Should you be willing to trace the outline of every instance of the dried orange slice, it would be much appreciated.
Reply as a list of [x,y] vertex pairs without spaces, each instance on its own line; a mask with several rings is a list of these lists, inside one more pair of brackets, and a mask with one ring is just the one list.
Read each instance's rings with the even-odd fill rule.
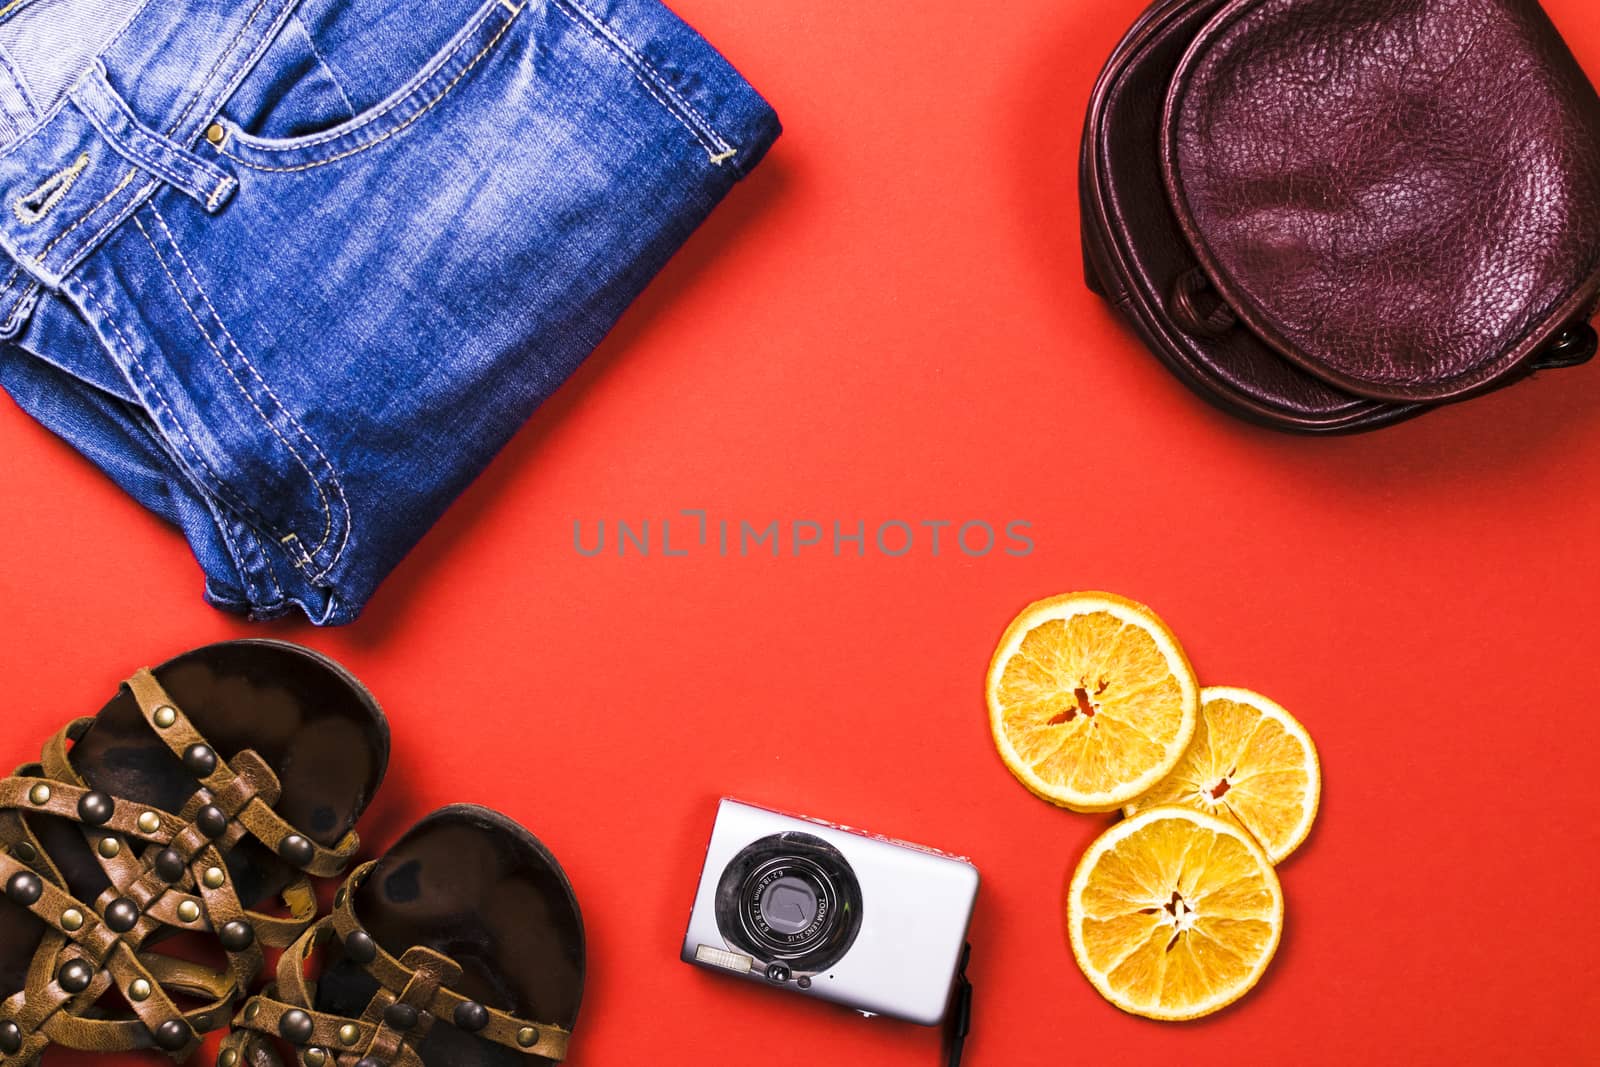
[[1249,690],[1227,687],[1209,687],[1201,691],[1202,707],[1193,741],[1170,775],[1125,808],[1127,814],[1165,804],[1180,804],[1234,821],[1249,831],[1274,864],[1280,862],[1305,840],[1315,819],[1320,797],[1320,767],[1316,750],[1305,728],[1277,703]]
[[1151,609],[1115,594],[1088,592],[1056,597],[1031,604],[1008,626],[992,659],[987,682],[987,698],[995,744],[1004,763],[1030,791],[1058,805],[1084,812],[1113,811],[1151,788],[1171,771],[1191,741],[1199,705],[1199,687],[1187,658],[1173,633]]
[[1220,1010],[1257,984],[1280,942],[1284,899],[1272,865],[1258,844],[1236,824],[1186,807],[1152,809],[1113,826],[1088,849],[1070,883],[1067,905],[1071,944],[1077,962],[1096,989],[1115,1006],[1130,1013],[1161,1020],[1191,1019]]

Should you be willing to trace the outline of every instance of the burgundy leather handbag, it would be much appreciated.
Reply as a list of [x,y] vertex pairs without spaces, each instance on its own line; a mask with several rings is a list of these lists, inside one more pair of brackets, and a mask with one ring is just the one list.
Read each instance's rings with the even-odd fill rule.
[[1159,0],[1122,41],[1101,78],[1089,110],[1082,160],[1083,233],[1090,284],[1130,320],[1151,349],[1196,393],[1232,413],[1283,430],[1328,434],[1371,429],[1553,369],[1588,362],[1600,343],[1589,321],[1600,303],[1600,99],[1537,0]]

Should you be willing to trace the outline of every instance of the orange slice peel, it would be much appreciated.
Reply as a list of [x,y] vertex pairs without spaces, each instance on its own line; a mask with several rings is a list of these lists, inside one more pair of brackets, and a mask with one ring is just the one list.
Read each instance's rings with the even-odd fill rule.
[[1083,812],[1113,811],[1134,800],[1168,775],[1186,751],[1195,729],[1201,692],[1186,654],[1170,629],[1151,609],[1126,598],[1105,592],[1084,592],[1055,597],[1029,605],[1007,628],[991,661],[986,690],[995,747],[1008,768],[1033,793],[1057,805]]
[[1072,951],[1080,968],[1103,997],[1125,1012],[1164,1021],[1193,1019],[1219,1011],[1258,984],[1280,943],[1283,921],[1283,896],[1274,868],[1262,848],[1236,823],[1186,807],[1158,807],[1114,825],[1087,850],[1068,887],[1067,912]]

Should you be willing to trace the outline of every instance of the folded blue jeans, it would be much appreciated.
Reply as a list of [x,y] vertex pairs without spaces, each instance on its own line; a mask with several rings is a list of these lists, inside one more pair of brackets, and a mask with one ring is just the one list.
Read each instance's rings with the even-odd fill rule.
[[725,59],[655,0],[0,0],[0,383],[23,409],[86,455],[143,505],[181,527],[203,567],[208,601],[262,619],[300,609],[321,625],[351,622],[386,576],[546,397],[576,368],[655,273],[780,134],[776,115]]

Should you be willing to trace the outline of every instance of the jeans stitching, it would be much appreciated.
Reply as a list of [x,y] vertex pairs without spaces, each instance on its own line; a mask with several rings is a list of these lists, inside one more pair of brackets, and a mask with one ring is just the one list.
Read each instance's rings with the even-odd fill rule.
[[253,607],[263,610],[271,610],[283,605],[285,598],[282,588],[275,575],[269,560],[263,569],[263,574],[272,587],[272,600],[264,603],[265,598],[257,594],[257,585],[246,566],[236,540],[228,530],[229,522],[226,516],[218,516],[217,521],[218,532],[227,545],[237,564]]
[[[94,245],[103,236],[127,217],[125,213],[115,214],[97,231],[78,246],[73,252],[64,254],[63,261],[69,261],[82,249]],[[134,199],[134,203],[154,189],[158,183],[150,181]],[[119,189],[126,186],[137,173],[137,167],[119,184]],[[123,207],[123,213],[132,209],[128,207]],[[43,266],[43,257],[40,257],[40,265]]]
[[219,202],[237,186],[237,180],[229,176],[219,181],[207,198],[204,205],[208,212],[215,210]]
[[144,0],[139,5],[129,16],[113,37],[101,48],[101,55],[109,54],[111,50],[126,34],[129,29],[138,19],[150,5],[151,0]]
[[[41,264],[57,246],[91,217],[102,209],[127,187],[137,172],[136,167],[101,200],[55,237],[36,258]],[[267,0],[258,0],[256,5],[200,84],[207,84],[222,66],[252,24]],[[126,32],[148,5],[146,0],[104,48],[107,52]],[[188,116],[199,98],[195,96],[167,132],[170,137]],[[85,247],[90,246],[121,220],[116,218],[75,250],[73,254]],[[53,117],[66,103],[70,96],[63,96],[46,118]],[[22,143],[6,148],[7,153]]]
[[[152,248],[159,264],[196,326],[219,361],[268,428],[288,450],[311,481],[318,494],[325,521],[322,541],[310,550],[310,555],[322,551],[331,539],[335,522],[332,508],[322,483],[293,444],[280,432],[225,358],[210,331],[204,326],[142,222],[135,216],[133,221]],[[325,455],[265,381],[229,331],[199,280],[194,274],[159,210],[151,203],[150,210],[165,232],[167,240],[189,279],[199,293],[211,317],[226,338],[229,345],[261,388],[305,443],[318,455],[339,497],[344,514],[348,517],[348,501],[335,471]],[[328,569],[337,563],[348,541],[349,523],[345,521],[342,541]]]
[[214,517],[219,535],[224,542],[236,566],[243,581],[247,598],[253,604],[261,599],[256,584],[251,578],[244,565],[244,561],[237,545],[227,530],[227,523]]
[[[173,274],[169,270],[154,241],[136,215],[132,220],[149,245],[163,271],[195,325],[220,363],[274,435],[293,453],[293,449],[276,429],[239,379],[235,371],[230,367],[214,339],[201,322]],[[325,495],[321,501],[325,519],[325,533],[331,533],[332,523]],[[305,465],[296,454],[297,459],[304,470]],[[317,480],[312,476],[314,485]]]
[[[251,169],[268,172],[288,173],[302,171],[339,161],[373,148],[405,130],[418,121],[447,96],[494,48],[515,23],[516,18],[525,8],[519,7],[476,56],[469,61],[450,83],[406,120],[372,141],[359,145],[344,152],[295,166],[274,166],[252,162],[228,151],[225,145],[218,149],[220,153]],[[358,127],[339,130],[330,136],[318,140],[277,147],[249,143],[250,150],[269,151],[297,151],[346,137]],[[406,96],[397,99],[384,113],[412,98]],[[461,46],[450,53],[446,60],[455,56],[465,45],[465,38]],[[360,124],[366,125],[380,117],[374,114]],[[487,14],[467,35],[487,21]],[[442,63],[428,77],[435,75],[446,64]],[[489,13],[502,5],[497,3],[489,9]]]
[[276,576],[270,560],[257,546],[256,552],[261,557],[264,565],[263,570],[266,578],[271,584],[275,598],[270,604],[256,606],[266,609],[274,608],[282,605],[286,598],[284,591]]
[[[233,350],[266,394],[281,412],[303,442],[316,454],[337,496],[344,519],[341,541],[327,567],[315,577],[320,581],[341,559],[349,540],[351,529],[349,502],[337,471],[326,454],[270,386],[231,333],[176,242],[164,217],[152,201],[150,210],[165,232],[169,243],[188,277],[199,293],[213,320],[221,330]],[[292,445],[285,440],[285,444],[317,488],[324,501],[324,509],[332,526],[332,515],[319,480]],[[328,535],[311,552],[317,553],[327,546]]]
[[[128,185],[137,172],[133,170],[101,200],[55,237],[37,258],[41,264],[57,246],[91,217],[102,209]],[[199,84],[208,84],[225,63],[251,26],[268,0],[258,0],[235,35]],[[150,0],[145,0],[106,45],[103,51],[108,51],[117,43],[148,5]],[[198,95],[193,97],[167,132],[170,137],[185,121],[199,99]],[[121,219],[114,219],[111,223],[101,229],[89,240],[78,246],[74,253],[93,244]],[[51,117],[65,106],[68,96],[62,96],[46,119]],[[5,149],[5,155],[23,142]],[[0,9],[0,15],[4,15],[4,9]]]
[[[0,333],[8,332],[14,325],[21,311],[22,306],[27,299],[30,289],[29,285],[23,285],[17,298],[8,310],[6,320],[0,326]],[[21,272],[21,267],[15,267],[9,277],[0,286],[0,291],[4,291]]]
[[296,11],[290,15],[290,19],[304,36],[311,51],[318,63],[327,73],[330,80],[339,94],[352,119],[356,117],[356,108],[345,90],[336,71],[320,50],[309,28]]
[[41,262],[69,235],[118,195],[137,175],[137,168],[131,168],[121,181],[99,202],[50,242],[36,258]]
[[[64,239],[108,203],[129,183],[136,172],[131,170],[128,175],[104,198],[88,210],[54,239],[37,257],[41,264],[51,251]],[[117,32],[103,47],[102,54],[107,53],[115,46],[149,5],[150,0],[144,0]],[[64,94],[54,105],[48,114],[41,117],[41,123],[48,122],[65,107],[70,99],[70,94]],[[27,141],[18,141],[6,148],[0,155],[5,155],[22,146]]]
[[[144,155],[142,151],[127,143],[120,143],[125,139],[118,139],[120,148],[134,158],[130,161],[181,189],[188,183],[181,174],[166,168],[166,165]],[[109,142],[113,139],[97,118],[91,115],[89,119],[90,124]]]
[[[412,100],[415,93],[430,81],[467,47],[473,36],[503,4],[497,1],[483,8],[457,35],[458,39],[454,47],[436,57],[402,87],[393,98],[351,124],[343,125],[323,135],[312,135],[285,145],[273,145],[251,141],[252,148],[260,151],[293,151],[313,147],[346,137],[382,118],[390,112]],[[462,70],[461,75],[472,69],[485,53],[481,52]],[[520,12],[522,8],[513,8],[507,26]],[[492,48],[504,31],[504,27],[491,41],[488,47]],[[446,93],[456,84],[454,80],[446,89]]]
[[[206,498],[203,502],[226,546],[244,584],[247,597],[244,605],[253,607],[260,598],[256,596],[257,585],[246,566],[236,540],[229,529],[235,518],[223,512],[216,501]],[[129,416],[135,419],[135,427],[154,449],[158,449],[174,464],[181,462],[173,453],[173,445],[163,436],[151,415],[136,403],[124,402],[124,406],[144,417]],[[282,604],[282,593],[279,587],[274,601],[265,607],[269,608]],[[276,588],[277,583],[269,565],[264,573]]]
[[[68,194],[84,171],[89,167],[90,159],[88,152],[81,153],[73,164],[53,174],[31,192],[14,199],[11,206],[16,217],[26,225],[34,225],[43,220],[56,205]],[[28,202],[42,194],[43,198],[37,207],[31,207]]]
[[[651,97],[655,99],[665,112],[674,118],[713,159],[719,155],[717,147],[695,125],[690,122],[666,99],[657,90],[652,81],[636,68],[629,65],[630,72]],[[614,51],[610,40],[598,32],[585,21],[574,18],[574,23],[607,51]]]
[[[89,122],[115,150],[119,149],[132,157],[132,161],[181,190],[189,193],[189,186],[199,188],[202,178],[208,179],[213,176],[207,172],[217,170],[199,160],[176,160],[189,166],[187,174],[170,166],[167,161],[146,154],[140,142],[151,136],[139,127],[137,120],[125,104],[110,91],[108,82],[106,87],[111,94],[108,102],[129,124],[131,132],[127,137],[114,137],[98,115],[89,110],[83,110]],[[232,178],[222,173],[217,179],[208,207]]]
[[[688,129],[707,151],[713,162],[719,165],[738,151],[718,133],[712,123],[681,95],[671,83],[648,60],[579,0],[554,0],[555,6],[569,9],[576,22],[604,44],[608,45],[630,61],[634,75],[653,97]],[[669,96],[676,106],[661,97],[658,88]]]
[[94,305],[115,334],[133,368],[149,388],[181,437],[201,469],[213,484],[218,496],[239,508],[243,514],[253,517],[277,537],[277,532],[272,524],[234,493],[221,478],[197,447],[180,420],[176,416],[160,387],[144,367],[121,329],[104,304],[99,301],[88,288],[80,289],[85,300]]
[[270,605],[262,605],[267,608],[275,607],[282,604],[286,598],[285,593],[276,575],[269,558],[262,554],[265,565],[265,573],[273,588],[274,594],[274,602]]
[[[144,0],[140,7],[135,11],[118,31],[102,48],[102,54],[108,53],[126,33],[128,29],[149,4],[151,0]],[[71,100],[71,93],[63,93],[52,105],[45,114],[38,116],[38,122],[41,127],[47,124],[66,108]],[[12,153],[22,149],[31,142],[31,138],[24,138],[13,142],[0,149],[0,158],[7,157]],[[1,16],[4,9],[0,9]]]
[[[254,23],[257,16],[268,0],[257,0],[256,5],[246,17],[235,36],[219,54],[218,58],[204,76],[196,84],[201,86],[208,85],[232,54],[237,45]],[[198,91],[167,131],[169,136],[175,133],[187,119],[200,98]]]
[[4,49],[0,49],[0,66],[4,67],[10,80],[14,84],[30,113],[30,118],[37,120],[38,108],[33,96],[33,91],[25,82],[11,57]]
[[[239,66],[230,82],[222,86],[204,109],[204,114],[215,115],[225,100],[237,89],[244,72],[253,67],[271,46],[277,34],[263,34],[256,47],[255,54]],[[246,21],[245,27],[229,46],[230,52],[255,18],[266,0],[261,0]],[[175,123],[169,133],[175,133],[199,99],[197,95]],[[290,3],[278,18],[285,20],[295,4]],[[221,65],[221,60],[212,69],[213,74]]]
[[127,144],[122,144],[122,148],[134,157],[133,161],[140,167],[161,178],[180,190],[184,190],[188,182],[182,175],[174,171],[164,169],[166,164],[158,163],[153,159],[145,156],[138,150]]

